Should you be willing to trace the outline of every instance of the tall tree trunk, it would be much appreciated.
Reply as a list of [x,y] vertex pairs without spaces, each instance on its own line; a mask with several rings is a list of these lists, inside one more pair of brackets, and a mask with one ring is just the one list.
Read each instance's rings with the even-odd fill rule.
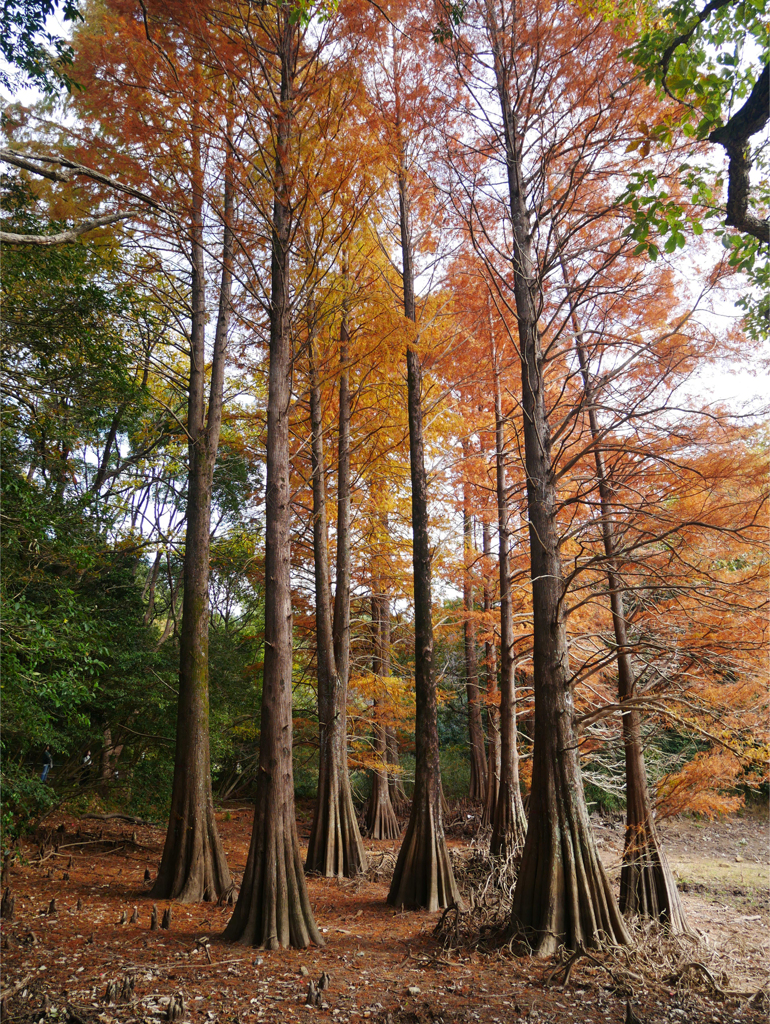
[[[372,787],[366,810],[366,824],[370,837],[377,840],[388,840],[398,838],[400,830],[390,796],[387,771],[383,768],[372,771]],[[387,595],[373,589],[371,600],[371,613],[374,637],[374,648],[372,662],[372,673],[381,679],[390,677],[390,619]],[[387,728],[380,720],[380,714],[385,700],[381,697],[375,701],[374,745],[375,753],[382,766],[387,764]]]
[[[390,905],[420,907],[432,910],[461,902],[454,878],[443,829],[437,715],[437,697],[433,669],[432,600],[431,593],[431,560],[428,530],[427,480],[425,471],[421,395],[422,387],[422,370],[418,354],[411,341],[407,351],[407,380],[411,470],[415,623],[415,666],[416,734],[415,784],[409,821],[399,853],[388,897]],[[411,245],[410,239],[406,172],[402,151],[399,155],[398,180],[405,317],[416,325],[416,314]]]
[[512,600],[510,578],[510,549],[509,516],[505,467],[505,440],[497,356],[493,338],[492,349],[494,383],[496,474],[496,484],[498,516],[500,601],[501,610],[500,705],[500,779],[489,849],[494,856],[520,852],[526,836],[527,824],[520,791],[515,682],[515,667]]
[[[628,916],[638,915],[665,922],[674,934],[691,934],[676,884],[655,826],[649,793],[641,733],[641,719],[638,711],[632,707],[621,714],[625,757],[627,814],[620,889],[620,910]],[[636,683],[628,639],[623,586],[618,567],[618,543],[612,505],[612,495],[600,443],[601,437],[583,334],[576,309],[569,298],[576,350],[582,375],[600,499],[603,545],[605,550],[610,602],[617,654],[619,700],[621,704],[636,697]],[[570,282],[563,261],[562,272],[567,290]]]
[[340,404],[337,563],[334,622],[329,613],[329,579],[326,522],[321,399],[320,387],[310,340],[314,529],[314,551],[316,566],[316,611],[319,675],[319,722],[321,733],[318,791],[305,868],[328,877],[354,877],[366,868],[366,859],[352,799],[347,762],[346,708],[349,667],[350,535],[350,406],[347,365],[347,335],[346,316],[344,312],[341,330],[340,359],[343,367],[340,379]]
[[292,621],[290,564],[290,468],[289,423],[292,361],[289,298],[291,219],[288,164],[292,141],[292,97],[299,36],[287,8],[277,11],[277,46],[281,67],[280,107],[276,117],[276,153],[271,250],[270,362],[268,384],[265,555],[265,647],[259,759],[253,828],[247,863],[237,904],[223,937],[262,948],[305,947],[312,942],[323,944],[309,902],[296,828],[292,752]]
[[142,595],[143,600],[147,594],[147,606],[143,618],[143,625],[146,626],[152,622],[154,616],[155,596],[156,588],[162,557],[162,553],[159,549],[156,554],[152,569],[147,579]]
[[[470,773],[469,800],[482,803],[486,794],[486,761],[479,689],[475,623],[473,619],[473,592],[471,570],[473,559],[472,519],[470,512],[470,491],[468,481],[463,481],[463,525],[464,547],[463,595],[464,615],[464,647],[470,754]],[[467,460],[467,442],[463,441],[463,458]]]
[[184,581],[180,651],[179,690],[174,778],[168,829],[159,871],[151,893],[152,897],[187,902],[216,899],[231,887],[231,878],[215,823],[211,779],[209,745],[208,648],[209,604],[208,592],[212,486],[222,417],[225,359],[230,318],[233,259],[233,178],[229,155],[226,168],[221,283],[207,414],[205,408],[205,322],[206,316],[203,223],[203,171],[201,161],[201,129],[193,124],[194,189],[192,203],[192,310],[188,412],[188,459],[187,523],[183,576]]
[[105,797],[109,794],[110,784],[113,780],[115,773],[115,766],[123,750],[123,744],[117,744],[113,743],[111,727],[107,724],[103,730],[103,743],[100,758],[99,776],[100,780],[100,794]]
[[607,942],[628,943],[630,938],[599,857],[591,830],[580,770],[566,632],[564,598],[557,517],[557,499],[551,453],[551,441],[545,401],[544,360],[537,323],[531,232],[526,205],[521,146],[515,115],[510,105],[508,75],[491,0],[487,4],[489,36],[494,55],[497,91],[501,109],[514,252],[512,262],[521,365],[523,424],[531,562],[534,640],[535,733],[528,830],[512,906],[510,933],[541,955],[551,955],[560,945],[597,947]]
[[[499,693],[497,673],[496,645],[492,634],[485,642],[485,665],[488,745],[487,782],[482,822],[486,826],[491,826],[494,820],[498,797],[501,768]],[[492,617],[492,586],[485,570],[483,589],[484,612],[488,619]],[[486,564],[491,560],[491,532],[490,523],[483,521],[483,550]]]

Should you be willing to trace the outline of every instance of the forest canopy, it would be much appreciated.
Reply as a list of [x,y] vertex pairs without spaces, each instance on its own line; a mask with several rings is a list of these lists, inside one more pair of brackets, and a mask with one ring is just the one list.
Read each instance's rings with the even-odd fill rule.
[[[49,5],[6,7],[4,89],[36,84],[48,93],[35,102],[5,97],[2,189],[3,501],[3,855],[54,807],[119,811],[169,821],[152,897],[190,902],[232,899],[236,888],[216,828],[215,803],[237,797],[255,804],[251,851],[225,937],[265,947],[320,945],[303,871],[350,878],[367,869],[361,834],[402,840],[388,902],[434,909],[461,903],[442,825],[448,800],[476,804],[493,854],[520,864],[506,940],[542,953],[631,942],[627,918],[641,914],[689,931],[654,822],[686,810],[714,816],[767,789],[767,336],[767,81],[767,30],[760,4],[719,0],[699,9],[687,0],[630,17],[622,5],[526,0],[440,4],[238,5],[157,0],[93,0],[63,9],[71,39],[48,34]],[[590,809],[623,810],[627,830],[618,904],[596,851]],[[295,822],[295,797],[314,808],[304,871]]]

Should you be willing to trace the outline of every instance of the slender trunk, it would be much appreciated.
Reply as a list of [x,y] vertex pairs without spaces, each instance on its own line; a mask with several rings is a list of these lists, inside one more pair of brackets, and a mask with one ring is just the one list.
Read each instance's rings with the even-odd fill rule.
[[[496,646],[493,633],[485,642],[485,663],[488,747],[487,784],[482,822],[486,826],[491,826],[494,820],[498,797],[501,768],[500,732],[499,723],[499,694],[497,670]],[[483,589],[484,610],[487,620],[491,619],[492,607],[492,590],[491,583],[485,570]],[[486,564],[491,560],[491,532],[490,523],[483,521],[483,550]]]
[[316,609],[318,633],[320,754],[318,791],[305,868],[309,871],[317,871],[327,877],[353,877],[365,869],[366,860],[351,794],[347,761],[346,713],[349,666],[350,598],[350,439],[350,407],[347,368],[347,327],[343,316],[340,351],[343,370],[340,380],[340,416],[336,595],[333,624],[329,611],[329,580],[325,501],[321,397],[311,340],[310,344],[314,525],[314,550],[316,561]]
[[103,730],[103,741],[100,759],[100,793],[104,797],[108,796],[110,783],[114,776],[114,768],[123,748],[122,744],[113,744],[112,734],[110,726],[106,725]]
[[268,382],[266,511],[265,534],[265,648],[259,758],[253,831],[239,898],[223,937],[249,945],[273,949],[289,946],[305,947],[312,942],[323,944],[310,906],[300,854],[295,817],[292,748],[292,622],[290,560],[290,466],[289,423],[292,361],[289,298],[290,243],[292,231],[289,192],[289,162],[292,138],[291,114],[293,82],[296,69],[298,34],[287,8],[276,14],[278,54],[281,64],[281,102],[276,118],[276,151],[271,249],[270,362]]
[[515,684],[515,666],[510,565],[509,515],[506,482],[504,424],[500,391],[499,370],[493,339],[492,350],[494,382],[496,457],[496,482],[498,517],[500,600],[501,611],[500,648],[500,779],[489,849],[494,855],[506,855],[520,852],[526,836],[527,824],[520,791]]
[[529,217],[527,212],[520,136],[509,98],[509,82],[491,0],[487,4],[489,34],[495,59],[497,90],[501,108],[514,253],[512,263],[521,365],[523,424],[531,562],[534,639],[535,732],[528,830],[513,901],[510,933],[541,955],[551,955],[563,944],[570,948],[601,946],[607,942],[628,943],[630,938],[599,857],[591,830],[580,769],[566,631],[564,595],[557,521],[557,499],[551,453],[551,441],[545,401],[544,361],[537,324],[536,289]]
[[109,460],[116,443],[118,431],[126,406],[122,403],[116,410],[111,422],[98,468],[89,490],[93,494],[99,495],[103,484],[107,477],[109,469]]
[[148,602],[143,618],[143,625],[146,626],[152,622],[154,614],[155,596],[156,588],[162,557],[162,552],[157,550],[152,569],[146,582],[142,598],[147,596]]
[[340,349],[337,544],[336,559],[336,579],[333,627],[335,659],[339,676],[339,690],[335,712],[337,719],[337,747],[341,833],[341,842],[344,849],[345,875],[350,878],[366,870],[367,862],[352,798],[348,766],[347,737],[347,702],[350,667],[351,492],[350,446],[351,410],[349,375],[349,339],[347,283],[347,258],[345,258],[343,276],[346,293],[343,298],[340,332]]
[[[463,577],[464,635],[464,646],[470,753],[470,775],[469,800],[482,803],[486,793],[486,762],[479,690],[475,624],[473,620],[473,591],[471,573],[473,558],[472,527],[469,487],[467,480],[463,484],[463,526],[465,563]],[[467,444],[463,441],[463,457],[467,459]]]
[[[390,796],[387,771],[383,768],[372,771],[372,787],[366,810],[366,824],[370,837],[376,840],[389,840],[398,838],[400,830]],[[381,679],[390,677],[390,620],[387,595],[373,591],[371,598],[371,613],[374,637],[372,668],[373,674]],[[381,697],[375,700],[374,747],[377,759],[383,766],[387,764],[387,730],[381,719],[385,699]]]
[[220,297],[207,415],[205,408],[205,320],[206,316],[203,226],[203,171],[201,163],[201,129],[194,124],[194,180],[191,242],[192,258],[192,313],[188,413],[189,457],[182,621],[180,640],[180,670],[175,765],[169,824],[160,867],[151,895],[156,898],[193,902],[216,899],[231,887],[231,878],[217,830],[214,813],[209,750],[208,641],[209,612],[208,595],[212,482],[221,425],[225,357],[230,316],[230,297],[233,261],[232,223],[233,197],[232,169],[228,158],[225,179],[225,209]]
[[[431,561],[428,527],[427,480],[425,471],[421,396],[422,388],[422,370],[418,353],[410,341],[407,353],[407,379],[412,503],[415,627],[416,756],[415,763],[415,783],[409,822],[399,853],[388,897],[390,905],[422,907],[433,910],[460,902],[443,830],[437,715],[437,697],[433,669]],[[398,178],[405,317],[416,325],[414,284],[409,226],[407,184],[402,151],[399,155]]]
[[[326,501],[321,392],[314,352],[314,340],[311,334],[308,344],[310,379],[311,448],[313,487],[313,536],[316,614],[316,643],[319,727],[319,777],[317,797],[306,865],[307,869],[319,870],[323,869],[325,844],[324,813],[331,802],[335,805],[338,789],[335,735],[335,716],[336,694],[339,684],[334,656],[331,608],[330,603],[330,579],[328,555],[328,535]],[[315,860],[320,860],[321,868],[316,868]]]
[[[641,719],[638,711],[632,708],[621,714],[625,756],[627,815],[620,889],[620,910],[628,916],[638,915],[666,922],[673,934],[691,934],[676,884],[655,826],[649,793],[641,733]],[[618,567],[618,544],[612,506],[612,494],[600,445],[601,437],[582,330],[577,313],[570,300],[575,345],[583,382],[599,492],[603,543],[606,559],[610,603],[617,653],[619,702],[630,701],[636,694],[636,682],[628,639],[623,586]],[[566,267],[561,263],[565,286],[569,286]]]

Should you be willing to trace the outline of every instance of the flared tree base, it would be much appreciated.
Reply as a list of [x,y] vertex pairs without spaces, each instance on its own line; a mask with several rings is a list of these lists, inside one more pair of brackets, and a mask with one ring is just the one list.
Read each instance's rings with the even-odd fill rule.
[[293,799],[284,799],[271,806],[270,793],[258,794],[251,846],[238,900],[231,918],[222,936],[227,940],[263,949],[304,948],[314,943],[320,946],[324,943],[317,927],[309,901],[295,824]]
[[366,826],[369,836],[376,840],[390,840],[397,839],[401,832],[390,798],[387,778],[379,773],[374,773],[372,780],[372,791],[366,807]]
[[627,826],[620,885],[620,910],[627,917],[637,916],[657,921],[664,925],[674,934],[693,935],[687,922],[674,878],[654,827]]
[[232,880],[216,826],[212,802],[197,807],[194,798],[181,799],[182,810],[175,810],[173,801],[165,844],[160,867],[150,895],[153,899],[174,900],[185,903],[216,900],[232,888]]
[[349,784],[321,786],[308,847],[305,870],[317,872],[325,877],[342,877],[353,878],[367,869],[367,859],[361,837]]
[[399,853],[387,901],[393,907],[423,908],[432,911],[462,903],[454,877],[438,808],[425,797],[421,798],[415,793],[410,820]]
[[612,892],[608,878],[599,858],[587,818],[574,807],[570,814],[561,806],[559,812],[551,815],[538,814],[532,809],[515,892],[509,929],[506,937],[536,955],[547,956],[554,954],[561,945],[573,950],[581,946],[588,949],[617,944],[631,944],[630,936]]
[[488,776],[487,788],[482,815],[482,826],[487,827],[493,827],[499,793],[499,777]]
[[517,856],[522,853],[525,843],[527,831],[527,823],[520,792],[517,787],[512,787],[505,782],[499,788],[492,825],[493,825],[490,841],[490,853],[497,857]]
[[471,751],[471,766],[468,799],[473,803],[483,803],[485,799],[487,786],[486,781],[486,760],[483,753],[473,749]]

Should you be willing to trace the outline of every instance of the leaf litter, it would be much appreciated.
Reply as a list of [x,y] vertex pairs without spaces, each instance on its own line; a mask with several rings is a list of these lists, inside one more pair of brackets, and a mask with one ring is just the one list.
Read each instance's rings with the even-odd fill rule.
[[[690,923],[700,935],[694,940],[673,938],[661,929],[637,926],[635,948],[567,952],[546,960],[519,958],[498,941],[510,911],[516,860],[499,863],[489,857],[476,819],[464,813],[447,823],[453,861],[468,909],[433,913],[396,911],[385,903],[398,843],[367,841],[370,863],[367,874],[351,881],[308,877],[311,900],[326,946],[302,950],[262,951],[224,943],[220,936],[232,911],[231,904],[174,904],[169,928],[150,931],[151,905],[146,868],[159,862],[165,831],[158,825],[127,825],[118,819],[95,823],[63,816],[26,846],[7,881],[15,902],[12,918],[2,920],[3,1020],[17,1024],[158,1024],[167,1020],[203,1024],[291,1024],[326,1020],[340,1024],[525,1024],[765,1024],[770,1006],[767,949],[770,920],[766,888],[745,885],[732,892],[686,880],[681,883]],[[236,884],[244,870],[251,828],[251,812],[243,808],[217,817]],[[757,822],[754,839],[738,821],[712,830],[723,847],[726,833],[744,836],[740,852],[767,866],[766,823]],[[619,863],[623,830],[597,822],[601,850],[611,871]],[[690,840],[702,852],[710,841],[707,827],[675,823],[679,846]],[[299,833],[306,838],[309,826],[304,813]],[[159,917],[172,905],[160,903]]]

